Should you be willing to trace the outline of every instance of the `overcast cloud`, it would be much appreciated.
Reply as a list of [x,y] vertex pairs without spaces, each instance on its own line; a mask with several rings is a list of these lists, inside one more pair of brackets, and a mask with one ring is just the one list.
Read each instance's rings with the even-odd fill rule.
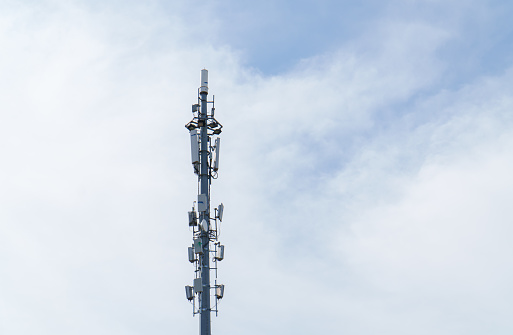
[[212,204],[226,204],[221,240],[226,246],[226,258],[220,265],[220,279],[227,287],[218,318],[213,318],[213,334],[511,334],[513,306],[513,207],[513,115],[513,28],[510,22],[513,6],[504,1],[364,1],[357,5],[346,1],[266,1],[244,4],[232,1],[154,1],[145,2],[97,1],[2,1],[0,10],[0,333],[5,335],[60,334],[196,334],[200,318],[193,318],[183,287],[191,284],[193,273],[185,251],[191,240],[185,216],[196,196],[196,181],[190,162],[189,136],[183,125],[191,119],[190,105],[195,102],[201,68],[209,68],[210,92],[216,95],[216,117],[224,126],[219,178],[212,184]]

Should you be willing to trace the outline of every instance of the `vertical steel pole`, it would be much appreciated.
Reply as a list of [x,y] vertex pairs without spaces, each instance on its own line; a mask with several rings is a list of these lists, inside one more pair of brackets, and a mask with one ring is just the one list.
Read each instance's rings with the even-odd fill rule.
[[[209,194],[210,178],[210,173],[208,161],[209,145],[208,141],[209,137],[207,131],[207,107],[208,85],[208,71],[205,69],[201,71],[201,79],[200,96],[201,104],[199,117],[200,133],[200,179],[200,193],[206,195],[207,202],[206,211],[200,213],[199,218],[200,223],[205,219],[209,228],[210,224],[210,198]],[[200,298],[200,335],[211,335],[211,318],[210,295],[210,280],[209,239],[208,230],[201,232],[201,238],[203,249],[203,253],[200,257],[201,275],[203,288]]]

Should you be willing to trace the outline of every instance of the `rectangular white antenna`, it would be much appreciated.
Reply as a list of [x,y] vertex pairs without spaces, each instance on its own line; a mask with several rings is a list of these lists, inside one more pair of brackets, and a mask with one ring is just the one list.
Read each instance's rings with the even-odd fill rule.
[[193,210],[188,212],[189,222],[189,226],[196,226],[197,224],[197,220],[196,211]]
[[203,290],[202,282],[201,278],[195,278],[193,283],[194,287],[194,291],[195,293],[202,292]]
[[215,257],[216,260],[221,261],[224,259],[224,245],[219,245],[217,249],[217,251]]
[[222,299],[224,295],[224,285],[218,285],[216,288],[216,296],[218,299]]
[[222,223],[223,214],[224,210],[224,206],[222,203],[218,206],[217,211],[217,216]]
[[191,153],[192,163],[193,165],[198,164],[199,164],[199,148],[198,133],[196,129],[192,129],[191,131],[190,129],[191,145]]
[[203,254],[203,248],[201,239],[197,238],[195,239],[194,240],[194,252],[197,254]]
[[220,139],[218,136],[215,141],[215,156],[213,169],[214,171],[218,171],[219,167],[219,161],[220,143]]
[[193,287],[191,286],[185,286],[187,300],[191,301],[192,300],[194,299],[193,291]]
[[208,200],[206,194],[199,194],[198,197],[198,203],[197,201],[198,206],[198,210],[200,213],[203,212],[207,211],[208,207],[207,200]]
[[195,256],[195,252],[194,247],[188,247],[188,252],[189,262],[193,263],[194,262],[197,260]]

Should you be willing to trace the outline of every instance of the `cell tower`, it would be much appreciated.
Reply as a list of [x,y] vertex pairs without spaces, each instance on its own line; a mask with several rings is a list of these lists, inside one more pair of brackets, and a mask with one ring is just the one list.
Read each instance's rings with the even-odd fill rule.
[[[218,303],[224,294],[224,285],[217,284],[217,265],[224,257],[224,246],[219,243],[220,225],[222,221],[224,207],[222,203],[213,211],[215,216],[211,217],[210,194],[211,179],[216,179],[219,166],[220,134],[223,126],[215,119],[214,97],[211,102],[207,100],[208,92],[208,71],[204,68],[201,72],[201,85],[198,91],[198,102],[192,105],[193,120],[185,125],[189,131],[191,140],[191,155],[194,172],[198,177],[198,196],[189,214],[189,226],[193,235],[193,244],[188,249],[188,259],[194,266],[194,276],[193,285],[185,287],[187,299],[193,304],[193,316],[200,314],[200,335],[211,335],[211,312],[218,313]],[[210,279],[211,269],[215,276],[214,283],[212,286]],[[215,304],[211,304],[211,296],[215,297]],[[209,114],[208,109],[209,103],[212,107]]]

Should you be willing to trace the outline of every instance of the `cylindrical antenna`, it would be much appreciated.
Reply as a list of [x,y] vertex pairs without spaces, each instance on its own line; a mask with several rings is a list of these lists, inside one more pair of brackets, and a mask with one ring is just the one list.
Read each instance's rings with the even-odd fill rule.
[[201,71],[201,82],[200,93],[208,93],[208,70],[204,69],[202,70]]

